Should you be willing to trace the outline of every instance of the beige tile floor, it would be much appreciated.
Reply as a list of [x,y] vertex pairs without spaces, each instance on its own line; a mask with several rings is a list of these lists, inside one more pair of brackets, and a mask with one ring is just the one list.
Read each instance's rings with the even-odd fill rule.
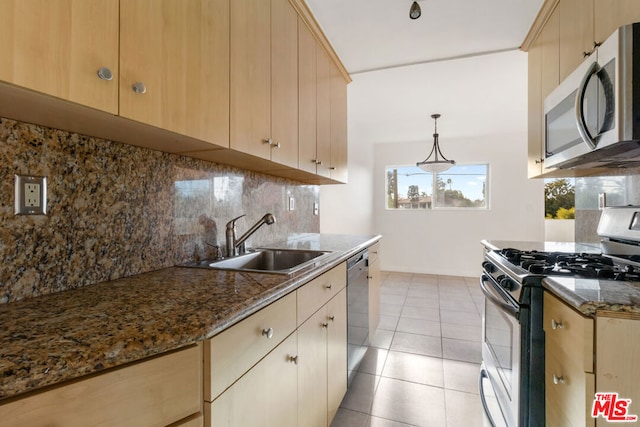
[[383,273],[381,293],[381,319],[379,328],[373,335],[367,352],[333,422],[332,427],[426,426],[459,427],[488,426],[478,394],[478,380],[481,358],[481,323],[482,297],[477,278],[468,278],[401,273]]

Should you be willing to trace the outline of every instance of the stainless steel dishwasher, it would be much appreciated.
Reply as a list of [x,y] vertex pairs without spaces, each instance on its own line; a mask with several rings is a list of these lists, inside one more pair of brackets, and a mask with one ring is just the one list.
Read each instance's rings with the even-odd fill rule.
[[348,336],[348,385],[350,385],[359,365],[363,358],[368,348],[369,340],[369,300],[368,277],[368,251],[364,250],[347,260],[347,320],[348,328],[347,332]]

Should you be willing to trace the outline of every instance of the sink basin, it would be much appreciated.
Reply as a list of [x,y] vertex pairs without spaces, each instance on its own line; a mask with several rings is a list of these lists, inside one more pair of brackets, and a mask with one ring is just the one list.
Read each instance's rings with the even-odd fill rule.
[[255,272],[281,274],[291,274],[302,269],[312,266],[331,252],[310,250],[274,249],[267,249],[263,248],[235,257],[212,261],[205,263],[200,263],[190,266],[206,267],[214,269],[238,271]]

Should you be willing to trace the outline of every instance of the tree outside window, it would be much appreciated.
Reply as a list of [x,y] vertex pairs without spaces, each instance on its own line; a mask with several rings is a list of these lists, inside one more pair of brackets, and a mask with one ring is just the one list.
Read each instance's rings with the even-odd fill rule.
[[545,217],[548,219],[575,219],[575,188],[574,179],[571,178],[545,179]]

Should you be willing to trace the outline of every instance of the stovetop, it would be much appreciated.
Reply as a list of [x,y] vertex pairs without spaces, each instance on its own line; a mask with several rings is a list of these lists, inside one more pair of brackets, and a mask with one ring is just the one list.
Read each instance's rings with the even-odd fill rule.
[[581,252],[573,253],[540,251],[534,250],[522,250],[514,248],[506,248],[495,251],[510,263],[534,275],[575,277],[580,278],[592,278],[622,281],[640,281],[640,256],[614,257],[597,253],[587,253]]

